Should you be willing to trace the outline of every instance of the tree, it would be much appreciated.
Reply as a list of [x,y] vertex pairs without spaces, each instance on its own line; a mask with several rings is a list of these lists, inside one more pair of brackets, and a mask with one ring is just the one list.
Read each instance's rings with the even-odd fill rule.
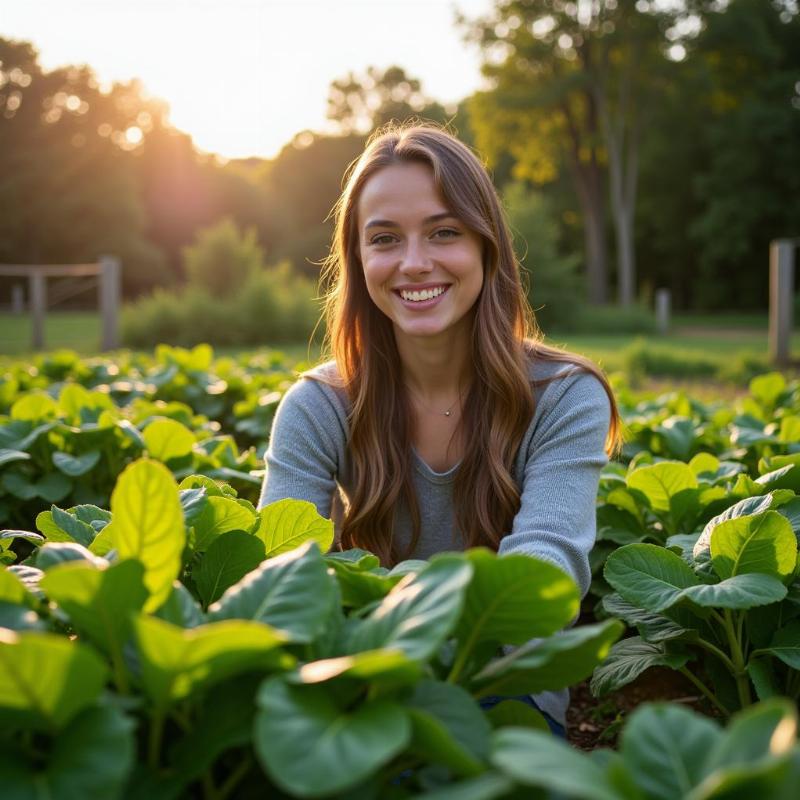
[[643,80],[660,57],[658,47],[667,17],[659,12],[641,13],[629,2],[614,0],[567,2],[563,0],[498,0],[490,15],[472,21],[459,17],[469,39],[482,47],[484,58],[483,73],[495,83],[492,90],[476,94],[471,106],[478,145],[496,158],[503,149],[509,149],[518,161],[515,174],[541,183],[553,179],[562,163],[569,169],[583,214],[589,299],[598,304],[607,300],[606,180],[607,160],[611,165],[611,197],[617,237],[619,298],[622,305],[632,301],[634,289],[633,217],[636,194],[641,107],[646,96],[652,98],[652,89]]
[[351,72],[346,77],[332,81],[330,86],[328,100],[328,118],[335,122],[342,134],[364,134],[393,120],[402,121],[416,116],[442,123],[447,122],[448,112],[442,105],[428,97],[422,90],[420,81],[407,75],[403,67],[393,66],[383,70],[370,65],[364,75],[357,75]]

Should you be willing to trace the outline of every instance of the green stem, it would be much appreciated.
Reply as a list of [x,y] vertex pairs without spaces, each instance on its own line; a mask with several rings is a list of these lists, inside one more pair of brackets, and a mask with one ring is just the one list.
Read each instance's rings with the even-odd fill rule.
[[480,626],[476,626],[471,634],[457,652],[451,671],[446,680],[447,682],[456,683],[461,674],[474,647],[475,640],[479,634]]
[[253,763],[252,757],[248,755],[241,761],[237,767],[233,770],[217,792],[217,800],[225,800],[234,790],[250,769]]
[[114,681],[120,694],[127,695],[130,693],[130,685],[127,678],[124,662],[120,648],[114,643],[111,648],[111,657],[114,677]]
[[152,719],[149,733],[148,752],[148,763],[151,768],[158,769],[160,758],[160,754],[165,718],[162,709],[157,709],[154,713]]
[[720,710],[725,717],[728,717],[730,712],[723,706],[711,690],[699,679],[695,676],[685,666],[679,668],[679,671],[719,710]]
[[728,639],[734,668],[733,672],[736,682],[740,705],[745,708],[752,704],[749,679],[746,670],[741,644],[735,629],[731,611],[729,609],[725,609],[723,622]]
[[736,671],[736,667],[728,656],[722,651],[714,645],[702,639],[698,639],[696,644],[711,653],[719,659],[733,675]]

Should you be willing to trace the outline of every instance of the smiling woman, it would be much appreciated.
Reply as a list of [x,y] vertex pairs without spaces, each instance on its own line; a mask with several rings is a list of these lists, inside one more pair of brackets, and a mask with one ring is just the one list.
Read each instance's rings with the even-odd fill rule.
[[[600,471],[619,441],[619,420],[611,390],[599,370],[585,359],[541,344],[525,297],[504,214],[488,174],[474,154],[455,137],[430,125],[379,131],[352,169],[336,209],[336,227],[326,275],[334,282],[327,298],[327,325],[332,360],[306,373],[286,394],[274,418],[260,505],[288,497],[312,501],[323,516],[335,516],[338,547],[370,549],[389,567],[404,558],[427,558],[439,552],[483,545],[502,554],[523,553],[549,561],[570,575],[585,595],[590,581],[588,554],[595,540],[595,501]],[[564,722],[567,697],[560,692],[535,698],[556,727]]]

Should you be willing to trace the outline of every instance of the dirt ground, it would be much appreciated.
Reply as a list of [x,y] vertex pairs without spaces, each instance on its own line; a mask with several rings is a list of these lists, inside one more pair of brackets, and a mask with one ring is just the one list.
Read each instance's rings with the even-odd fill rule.
[[679,673],[665,668],[652,668],[627,686],[602,698],[594,698],[589,689],[589,680],[584,681],[571,689],[571,701],[567,716],[567,740],[578,749],[591,750],[602,747],[616,748],[617,740],[625,716],[643,703],[663,700],[681,703],[704,714],[713,716],[713,712],[708,702],[699,694],[694,686]]

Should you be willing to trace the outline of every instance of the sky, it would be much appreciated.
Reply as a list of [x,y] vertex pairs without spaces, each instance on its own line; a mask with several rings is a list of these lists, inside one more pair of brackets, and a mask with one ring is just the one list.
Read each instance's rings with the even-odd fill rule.
[[197,148],[231,158],[252,156],[271,157],[300,130],[330,131],[332,125],[325,119],[329,82],[352,71],[359,73],[371,65],[383,68],[396,64],[421,81],[424,92],[445,104],[460,100],[482,86],[478,48],[465,44],[454,22],[456,8],[473,18],[489,10],[492,0],[0,0],[0,37],[30,41],[40,53],[40,63],[47,70],[68,64],[88,64],[102,83],[141,78],[147,94],[169,102],[171,124],[192,135]]

